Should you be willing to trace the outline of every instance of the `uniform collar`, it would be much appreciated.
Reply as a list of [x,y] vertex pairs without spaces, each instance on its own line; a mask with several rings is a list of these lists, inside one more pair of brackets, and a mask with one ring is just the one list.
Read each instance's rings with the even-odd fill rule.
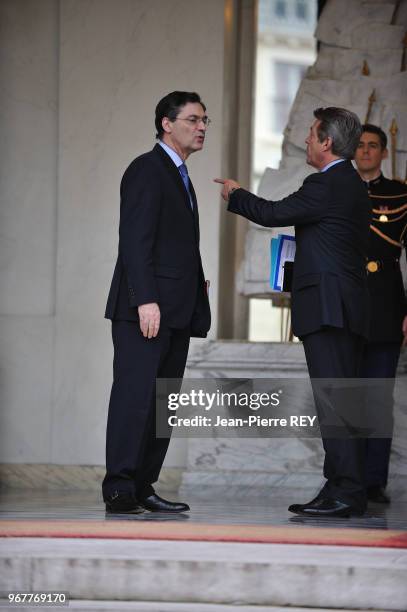
[[379,176],[374,179],[370,181],[364,181],[368,189],[372,187],[372,186],[376,186],[380,184],[383,181],[384,177],[381,171],[379,175]]

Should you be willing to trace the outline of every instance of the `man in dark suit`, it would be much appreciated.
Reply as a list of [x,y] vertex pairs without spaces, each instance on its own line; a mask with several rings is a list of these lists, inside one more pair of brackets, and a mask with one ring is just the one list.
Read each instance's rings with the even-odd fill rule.
[[[370,324],[368,341],[364,348],[361,370],[361,377],[368,378],[388,379],[387,383],[375,387],[376,392],[367,394],[370,408],[383,414],[391,429],[393,406],[393,390],[402,341],[407,345],[407,303],[400,266],[401,249],[407,245],[407,186],[398,180],[390,180],[384,177],[381,171],[381,163],[388,155],[386,134],[380,127],[370,124],[362,126],[363,131],[355,156],[355,160],[359,173],[367,188],[371,200],[372,218],[370,227],[367,265],[370,302]],[[392,438],[384,437],[369,438],[366,443],[366,475],[367,495],[369,500],[378,503],[389,503],[390,499],[385,490],[387,483]]]
[[205,337],[210,327],[210,309],[199,249],[199,220],[196,196],[184,162],[190,154],[202,150],[209,121],[204,104],[196,93],[174,91],[161,99],[155,110],[155,123],[158,141],[153,150],[138,157],[129,166],[122,177],[118,257],[108,299],[105,316],[112,320],[112,333],[114,348],[114,377],[109,407],[106,446],[106,475],[103,482],[103,495],[108,513],[135,513],[145,510],[171,512],[183,512],[189,510],[188,504],[167,501],[157,495],[152,485],[157,481],[169,443],[169,438],[157,438],[155,429],[155,378],[182,379],[191,336]]
[[[356,115],[344,109],[331,107],[314,111],[315,118],[307,138],[307,162],[320,171],[307,177],[298,191],[280,201],[268,201],[258,197],[241,188],[234,180],[216,179],[223,184],[222,197],[229,202],[228,210],[266,227],[295,226],[296,244],[292,291],[292,319],[293,331],[303,342],[310,379],[357,378],[364,340],[368,330],[368,299],[366,275],[366,258],[370,216],[369,199],[361,179],[351,164],[361,133],[361,125]],[[295,504],[289,507],[290,512],[311,516],[346,516],[364,513],[366,506],[363,456],[364,440],[345,436],[340,438],[322,436],[325,452],[324,476],[328,480],[314,501],[304,504]],[[316,397],[317,412],[321,424],[322,408]]]

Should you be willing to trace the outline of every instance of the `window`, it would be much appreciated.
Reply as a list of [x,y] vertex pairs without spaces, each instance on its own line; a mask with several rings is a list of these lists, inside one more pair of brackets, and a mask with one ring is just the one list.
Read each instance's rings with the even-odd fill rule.
[[275,4],[275,13],[277,17],[282,18],[286,17],[286,4],[284,0],[277,0]]
[[282,33],[280,34],[291,32],[303,35],[312,30],[315,25],[317,17],[317,4],[316,0],[258,0],[259,12],[259,31],[262,32],[272,31]]
[[272,72],[271,81],[273,84],[273,93],[270,101],[271,111],[270,115],[271,123],[271,131],[278,133],[282,133],[287,123],[291,107],[301,81],[306,70],[306,66],[299,64],[290,63],[281,61],[272,61]]
[[297,19],[298,19],[302,21],[307,21],[308,17],[308,12],[306,3],[302,0],[297,0],[295,10]]

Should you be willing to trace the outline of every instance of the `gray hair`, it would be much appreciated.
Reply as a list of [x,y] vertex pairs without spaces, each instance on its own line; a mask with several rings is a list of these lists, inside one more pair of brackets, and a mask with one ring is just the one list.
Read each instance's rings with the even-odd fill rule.
[[331,107],[325,108],[318,108],[314,111],[314,115],[320,122],[317,130],[319,141],[322,142],[329,137],[332,139],[332,153],[346,159],[351,159],[353,158],[362,134],[362,126],[356,114],[344,108]]

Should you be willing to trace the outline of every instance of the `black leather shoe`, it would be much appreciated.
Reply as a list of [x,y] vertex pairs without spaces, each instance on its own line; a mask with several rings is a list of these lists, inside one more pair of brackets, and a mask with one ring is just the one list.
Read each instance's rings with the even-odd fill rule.
[[144,512],[144,509],[132,494],[125,492],[114,491],[116,492],[114,494],[105,498],[106,512],[113,514],[136,514]]
[[383,486],[373,486],[367,488],[367,497],[369,501],[376,503],[386,504],[390,504],[390,497],[386,493]]
[[318,497],[307,504],[294,504],[289,506],[288,510],[296,514],[312,517],[345,517],[345,518],[356,515],[362,515],[364,512],[340,501],[328,498]]
[[190,508],[187,504],[179,502],[171,502],[164,499],[160,497],[154,493],[147,497],[139,500],[139,502],[143,508],[152,512],[165,512],[180,513],[185,512],[190,510]]

